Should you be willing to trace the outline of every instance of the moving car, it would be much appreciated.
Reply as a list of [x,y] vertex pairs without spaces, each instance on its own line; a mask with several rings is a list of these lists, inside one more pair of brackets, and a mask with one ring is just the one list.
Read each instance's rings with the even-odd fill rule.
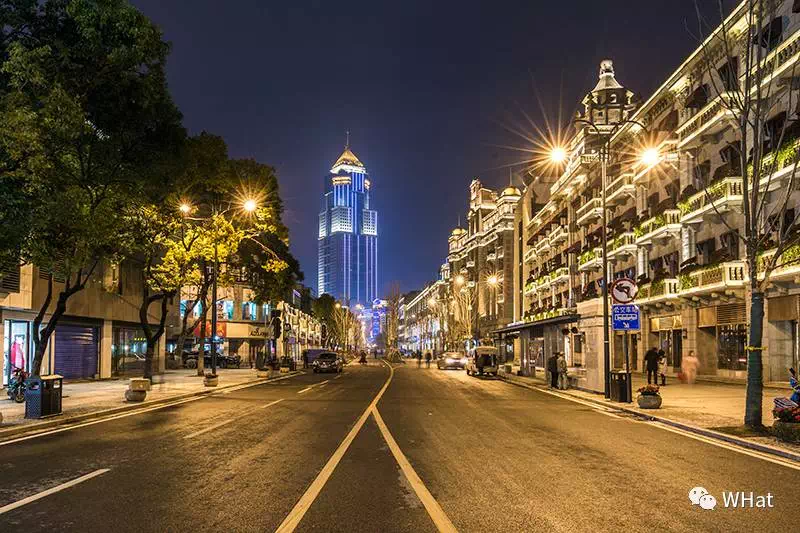
[[466,367],[466,371],[468,375],[491,375],[496,376],[498,372],[498,349],[492,346],[480,346],[475,349],[474,354],[469,357]]
[[340,373],[343,371],[344,363],[343,359],[337,354],[333,352],[325,352],[318,355],[312,363],[313,373],[324,372],[333,372]]
[[450,368],[459,369],[465,369],[467,362],[467,358],[465,354],[457,352],[446,352],[438,356],[436,363],[438,369],[446,369]]

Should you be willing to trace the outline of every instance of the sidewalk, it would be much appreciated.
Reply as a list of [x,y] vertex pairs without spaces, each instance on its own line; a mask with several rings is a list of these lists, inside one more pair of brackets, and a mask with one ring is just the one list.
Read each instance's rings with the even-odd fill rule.
[[[691,385],[681,383],[673,378],[660,391],[663,401],[662,407],[656,410],[640,409],[636,403],[637,389],[646,384],[646,379],[639,373],[633,373],[632,378],[633,404],[612,402],[604,398],[602,394],[574,389],[559,391],[579,398],[634,412],[642,415],[666,419],[686,426],[725,433],[725,428],[739,427],[743,425],[745,402],[745,386],[741,384],[702,382]],[[785,389],[765,389],[763,395],[762,412],[764,426],[771,426],[773,422],[772,410],[774,397],[780,396],[789,397],[789,387]],[[770,436],[744,436],[736,434],[736,438],[785,450],[795,454],[800,454],[800,446],[782,442]],[[500,374],[503,378],[511,382],[547,389],[544,374],[537,372],[537,378]]]
[[24,418],[25,403],[18,404],[9,399],[5,389],[1,389],[0,408],[2,419],[0,426],[0,436],[13,432],[9,428],[32,429],[39,425],[53,425],[54,421],[62,423],[68,420],[109,410],[134,408],[187,395],[194,395],[236,385],[265,380],[256,377],[256,371],[252,369],[222,369],[218,370],[219,386],[215,389],[204,386],[202,377],[196,376],[196,370],[169,370],[162,374],[153,377],[152,389],[148,393],[144,403],[125,402],[124,393],[128,386],[128,378],[70,383],[64,384],[62,400],[62,415],[40,420],[29,420]]

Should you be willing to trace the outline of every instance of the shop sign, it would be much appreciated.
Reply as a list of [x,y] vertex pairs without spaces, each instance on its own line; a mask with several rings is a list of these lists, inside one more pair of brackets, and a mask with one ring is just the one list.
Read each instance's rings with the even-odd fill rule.
[[249,337],[264,338],[272,338],[273,332],[271,326],[266,326],[260,325],[258,326],[250,326],[248,335]]
[[[226,336],[226,322],[218,322],[217,327],[216,336],[223,338]],[[193,332],[194,336],[199,338],[201,335],[201,328],[202,322],[199,322],[195,328]],[[207,337],[211,336],[212,328],[212,323],[210,320],[206,322],[206,335]]]

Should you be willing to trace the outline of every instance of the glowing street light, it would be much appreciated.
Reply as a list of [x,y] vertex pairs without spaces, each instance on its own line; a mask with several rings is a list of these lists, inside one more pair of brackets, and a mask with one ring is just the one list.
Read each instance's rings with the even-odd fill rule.
[[643,165],[648,166],[653,166],[659,162],[660,156],[658,151],[654,148],[650,148],[643,151],[640,158]]
[[488,284],[492,286],[496,286],[498,283],[499,282],[498,277],[497,275],[490,275],[487,280]]
[[554,147],[550,153],[550,160],[555,163],[563,163],[567,158],[567,154],[566,150],[562,147]]
[[433,307],[434,306],[436,302],[435,298],[431,297],[430,299],[429,297],[428,303],[429,307]]
[[465,283],[465,279],[463,275],[458,275],[457,277],[456,275],[455,281],[456,285],[462,285]]
[[190,204],[184,202],[180,204],[179,209],[181,213],[185,214],[189,214],[192,209]]
[[243,205],[243,209],[247,212],[252,212],[256,210],[257,206],[257,202],[253,199],[249,199],[245,201]]

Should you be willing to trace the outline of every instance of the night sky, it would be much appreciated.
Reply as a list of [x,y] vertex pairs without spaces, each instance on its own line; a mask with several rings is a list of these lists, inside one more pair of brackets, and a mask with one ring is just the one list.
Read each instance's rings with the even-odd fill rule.
[[[379,210],[380,286],[398,279],[404,291],[414,289],[435,278],[447,252],[447,236],[467,207],[469,182],[476,176],[492,188],[508,184],[510,166],[531,156],[496,145],[530,148],[529,142],[508,130],[522,128],[528,135],[536,135],[526,116],[541,128],[571,115],[581,97],[595,85],[600,59],[613,58],[618,81],[646,99],[696,46],[697,22],[694,0],[442,1],[404,1],[132,0],[134,4],[160,26],[173,47],[168,66],[170,88],[192,134],[205,130],[225,137],[232,157],[250,157],[277,167],[294,254],[299,258],[309,286],[316,288],[317,227],[324,177],[344,146],[346,129],[351,131],[351,147],[368,168],[373,185],[373,206]],[[717,0],[698,0],[708,12],[709,21],[719,23]],[[736,3],[724,0],[726,14]]]

